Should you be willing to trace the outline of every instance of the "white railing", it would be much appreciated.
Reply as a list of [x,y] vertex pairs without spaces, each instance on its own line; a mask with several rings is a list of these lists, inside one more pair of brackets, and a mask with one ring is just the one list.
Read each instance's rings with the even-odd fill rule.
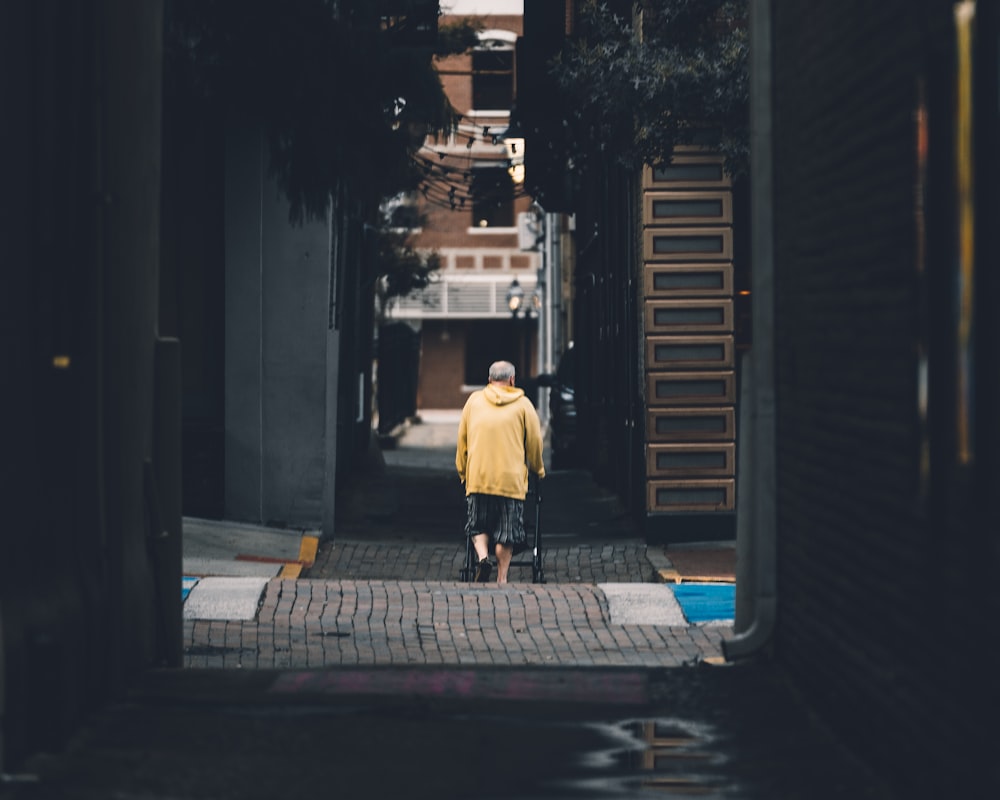
[[458,275],[450,273],[439,274],[429,286],[406,297],[394,300],[388,312],[389,318],[397,320],[439,318],[462,319],[507,318],[511,316],[506,297],[512,279],[516,277],[525,293],[529,294],[535,288],[536,280],[535,271],[506,273],[496,275]]

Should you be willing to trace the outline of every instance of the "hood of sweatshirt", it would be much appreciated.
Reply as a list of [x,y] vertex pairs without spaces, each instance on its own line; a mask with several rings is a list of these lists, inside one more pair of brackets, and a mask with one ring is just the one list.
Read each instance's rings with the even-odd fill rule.
[[524,396],[524,392],[521,388],[504,385],[488,384],[483,390],[485,398],[493,405],[502,406],[510,403]]

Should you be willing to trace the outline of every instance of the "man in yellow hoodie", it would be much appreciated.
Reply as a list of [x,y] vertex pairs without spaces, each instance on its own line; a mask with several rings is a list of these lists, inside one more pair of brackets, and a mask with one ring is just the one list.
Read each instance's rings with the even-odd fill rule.
[[466,492],[467,510],[466,535],[471,538],[478,562],[475,577],[476,582],[488,582],[492,568],[489,558],[489,544],[494,543],[497,564],[497,581],[506,584],[513,554],[526,548],[527,540],[523,517],[529,469],[541,478],[545,475],[542,453],[543,449],[539,419],[536,410],[522,389],[515,387],[515,368],[510,362],[498,361],[489,366],[489,385],[470,395],[463,409],[459,426],[456,459],[456,466]]

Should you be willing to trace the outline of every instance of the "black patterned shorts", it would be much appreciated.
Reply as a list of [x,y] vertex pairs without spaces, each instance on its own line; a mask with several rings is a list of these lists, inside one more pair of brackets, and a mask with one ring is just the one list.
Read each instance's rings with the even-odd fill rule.
[[523,517],[524,509],[524,500],[485,494],[474,493],[467,495],[467,516],[465,529],[466,537],[482,533],[488,534],[494,544],[500,544],[512,547],[515,553],[519,553],[526,548],[527,538]]

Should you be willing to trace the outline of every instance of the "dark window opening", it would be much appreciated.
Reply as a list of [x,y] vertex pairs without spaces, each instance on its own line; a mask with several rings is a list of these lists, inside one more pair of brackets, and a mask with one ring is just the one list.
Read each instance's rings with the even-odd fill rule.
[[514,227],[514,187],[510,176],[505,168],[484,168],[475,170],[472,187],[473,201],[473,215],[472,224],[476,227]]
[[721,253],[723,249],[723,240],[721,236],[678,236],[665,235],[653,237],[653,252],[657,254],[680,253]]
[[702,272],[658,272],[653,275],[653,289],[658,290],[679,290],[690,289],[721,290],[725,284],[722,271],[706,271]]
[[512,50],[484,50],[473,52],[472,58],[473,74],[473,108],[481,110],[509,110],[513,103],[514,82],[513,59],[514,54]]
[[656,362],[688,361],[721,362],[725,361],[725,347],[721,344],[707,344],[703,345],[654,345],[654,358]]
[[656,501],[658,505],[666,506],[695,503],[700,504],[721,505],[725,504],[726,498],[725,490],[709,488],[703,489],[681,489],[657,489],[656,494]]
[[706,325],[720,325],[724,323],[725,319],[724,309],[720,306],[705,308],[654,308],[653,319],[654,324],[658,326],[691,324]]
[[692,416],[678,417],[660,416],[656,417],[654,426],[656,434],[665,435],[683,433],[726,433],[726,421],[724,416],[718,415],[710,416]]
[[708,380],[696,381],[685,381],[657,380],[655,384],[655,394],[658,399],[669,398],[712,397],[724,397],[726,393],[726,386],[724,381],[712,381]]
[[706,468],[715,468],[724,469],[726,465],[726,457],[724,452],[718,451],[708,451],[704,452],[656,452],[656,468],[663,469]]
[[672,200],[654,200],[652,204],[652,216],[656,219],[667,219],[675,217],[692,217],[721,218],[723,214],[722,200],[690,200],[686,201]]
[[481,320],[467,327],[465,347],[464,384],[471,386],[484,386],[488,381],[489,366],[498,360],[516,361],[514,351],[513,324],[512,320]]

